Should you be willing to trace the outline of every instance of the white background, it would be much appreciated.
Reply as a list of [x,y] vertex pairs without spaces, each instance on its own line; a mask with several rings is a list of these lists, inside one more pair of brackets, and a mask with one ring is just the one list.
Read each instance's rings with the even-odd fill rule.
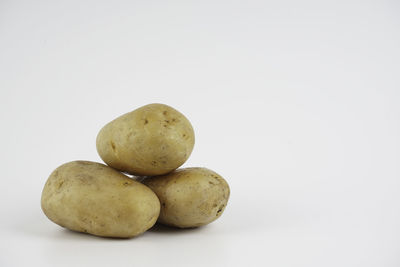
[[[0,266],[328,266],[400,267],[400,5],[398,1],[106,1],[32,1],[0,0],[0,105],[1,131]],[[191,121],[196,131],[196,144],[192,156],[184,166],[205,166],[223,175],[231,186],[231,198],[223,217],[208,226],[193,230],[176,230],[159,227],[131,240],[105,239],[68,231],[50,222],[40,210],[41,191],[51,171],[63,163],[78,159],[101,161],[95,150],[95,138],[100,128],[115,117],[146,104],[155,102],[168,104],[183,112]]]

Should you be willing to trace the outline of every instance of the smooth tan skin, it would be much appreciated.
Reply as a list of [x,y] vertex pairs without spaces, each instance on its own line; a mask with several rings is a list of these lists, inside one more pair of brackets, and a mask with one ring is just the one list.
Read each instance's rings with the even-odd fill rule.
[[46,183],[42,193],[41,203],[42,209],[47,217],[56,224],[74,231],[83,232],[98,236],[124,238],[134,237],[144,232],[155,224],[160,211],[160,204],[156,195],[146,186],[103,164],[86,161],[73,161],[60,166],[51,174]]
[[96,144],[99,155],[106,164],[118,170],[135,175],[144,176],[162,175],[172,171],[179,167],[189,158],[194,146],[195,138],[193,129],[187,118],[182,114],[173,108],[163,104],[149,104],[121,116],[104,126],[100,131],[97,137]]
[[187,168],[183,169],[179,169],[169,174],[162,176],[149,177],[141,181],[152,189],[158,197],[161,203],[161,210],[158,222],[164,224],[181,228],[190,228],[205,225],[219,218],[223,212],[229,199],[230,191],[228,184],[220,175],[206,168]]

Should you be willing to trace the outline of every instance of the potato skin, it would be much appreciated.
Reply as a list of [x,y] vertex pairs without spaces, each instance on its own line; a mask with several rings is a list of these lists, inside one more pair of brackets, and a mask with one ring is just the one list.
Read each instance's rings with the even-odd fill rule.
[[154,191],[158,197],[161,203],[161,210],[158,222],[164,224],[181,228],[188,228],[200,226],[210,223],[220,217],[226,207],[230,193],[230,189],[226,181],[218,174],[206,168],[185,168],[176,170],[166,175],[145,178],[142,182]]
[[149,176],[165,174],[174,170],[183,164],[188,158],[193,150],[195,139],[193,128],[187,118],[178,111],[164,104],[149,104],[119,117],[109,123],[102,128],[97,136],[96,145],[98,153],[104,162],[115,169],[135,175],[142,176]]
[[52,172],[43,189],[41,200],[41,207],[46,216],[56,224],[74,231],[83,232],[98,236],[109,237],[127,238],[139,235],[154,225],[159,215],[160,205],[158,198],[149,188],[138,182],[103,164],[86,161],[74,161],[62,165]]

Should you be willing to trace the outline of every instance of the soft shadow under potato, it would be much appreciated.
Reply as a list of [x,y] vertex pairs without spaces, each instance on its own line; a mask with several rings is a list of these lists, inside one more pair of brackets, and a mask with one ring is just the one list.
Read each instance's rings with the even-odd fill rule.
[[165,225],[160,223],[156,223],[153,227],[148,230],[149,232],[156,233],[167,234],[171,233],[176,234],[186,234],[191,233],[203,231],[206,226],[197,227],[187,228],[179,228]]

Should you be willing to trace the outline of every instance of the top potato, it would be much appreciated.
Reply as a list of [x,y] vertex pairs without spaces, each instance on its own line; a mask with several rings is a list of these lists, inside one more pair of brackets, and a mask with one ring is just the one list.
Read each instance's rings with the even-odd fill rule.
[[178,111],[164,104],[149,104],[119,117],[104,126],[100,131],[97,137],[96,144],[98,153],[104,162],[115,169],[135,175],[149,176],[165,174],[174,170],[183,164],[188,158],[192,152],[195,140],[193,128],[187,118]]

